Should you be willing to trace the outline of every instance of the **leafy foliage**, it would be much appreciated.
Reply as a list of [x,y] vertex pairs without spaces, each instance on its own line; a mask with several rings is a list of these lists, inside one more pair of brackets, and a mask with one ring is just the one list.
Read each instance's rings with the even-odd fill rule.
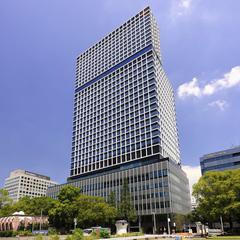
[[75,229],[73,232],[73,234],[67,237],[66,240],[83,240],[84,239],[83,232],[81,229]]
[[34,239],[37,240],[43,240],[43,236],[41,234],[37,234],[39,235],[36,235]]
[[107,203],[110,205],[114,207],[116,207],[117,202],[116,199],[116,195],[114,191],[113,191],[109,194],[108,198]]
[[100,238],[110,238],[110,234],[108,230],[106,229],[101,229],[100,232]]
[[0,237],[14,237],[18,234],[14,231],[9,230],[5,231],[0,231]]
[[52,226],[54,226],[58,229],[62,229],[64,231],[68,231],[73,228],[73,219],[77,217],[77,225],[82,228],[85,228],[93,226],[96,224],[104,226],[105,225],[111,223],[115,220],[117,212],[115,207],[109,205],[103,198],[99,197],[88,196],[80,193],[79,188],[71,186],[66,186],[59,192],[59,201],[56,201],[53,208],[49,212],[49,220]]
[[80,188],[75,187],[71,185],[67,185],[63,187],[58,195],[58,200],[63,203],[66,202],[71,202],[73,201],[79,196],[81,192]]
[[12,199],[10,199],[9,195],[7,190],[3,189],[0,189],[0,217],[2,216],[6,216],[12,213]]
[[4,189],[0,189],[0,209],[5,205],[11,205],[12,203],[12,201],[9,197],[8,191]]
[[136,221],[137,217],[137,215],[135,209],[132,204],[130,191],[129,188],[127,180],[125,180],[123,184],[123,186],[121,192],[121,200],[118,207],[118,218],[126,220],[130,222],[131,220],[132,222]]
[[193,194],[196,198],[198,202],[198,207],[193,211],[192,216],[195,220],[199,220],[204,223],[209,222],[219,221],[220,216],[222,216],[224,220],[230,221],[230,225],[233,220],[236,221],[240,221],[240,169],[236,169],[238,170],[214,171],[208,172],[203,175],[198,182],[193,188]]

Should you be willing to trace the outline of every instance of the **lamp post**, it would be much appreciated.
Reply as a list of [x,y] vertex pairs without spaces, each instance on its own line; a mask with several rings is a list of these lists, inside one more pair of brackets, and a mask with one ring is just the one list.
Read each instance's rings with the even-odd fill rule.
[[41,212],[40,223],[39,229],[41,232],[42,228],[42,212],[43,210],[41,208]]
[[153,234],[156,234],[156,217],[155,212],[152,212],[153,218],[153,224],[154,222],[153,230]]
[[74,231],[76,229],[77,223],[77,218],[74,218]]
[[177,233],[176,232],[176,224],[177,223],[173,222],[173,234]]
[[224,231],[224,228],[223,223],[222,216],[220,216],[221,230],[223,235]]
[[170,235],[171,234],[170,229],[170,223],[171,219],[170,219],[168,214],[167,215],[168,230],[168,235]]

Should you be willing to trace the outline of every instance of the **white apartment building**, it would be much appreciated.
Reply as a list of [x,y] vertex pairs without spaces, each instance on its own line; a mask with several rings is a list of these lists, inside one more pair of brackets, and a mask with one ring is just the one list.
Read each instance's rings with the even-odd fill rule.
[[46,194],[47,188],[51,186],[55,186],[57,183],[53,181],[51,181],[50,177],[31,172],[24,170],[18,169],[11,172],[10,173],[9,178],[8,176],[5,180],[4,190],[5,188],[9,193],[9,197],[15,202],[19,200],[20,198],[25,196],[36,197],[45,196]]

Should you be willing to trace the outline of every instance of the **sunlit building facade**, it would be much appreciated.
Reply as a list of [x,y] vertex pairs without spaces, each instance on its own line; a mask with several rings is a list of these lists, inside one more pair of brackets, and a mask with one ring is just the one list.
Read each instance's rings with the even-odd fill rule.
[[226,170],[239,169],[240,167],[240,146],[237,146],[232,148],[221,151],[216,152],[203,155],[200,159],[200,162],[202,174],[209,171],[219,171]]
[[46,196],[46,194],[48,187],[54,186],[58,184],[57,183],[51,180],[50,177],[24,170],[20,169],[16,169],[16,170],[10,172],[9,176],[5,179],[4,189],[8,190],[9,197],[14,201],[12,202],[16,202],[21,198],[25,196],[34,197]]
[[[72,149],[70,175],[67,183],[80,187],[85,194],[107,197],[113,190],[120,201],[121,187],[124,179],[128,181],[133,203],[139,215],[163,214],[178,213],[187,213],[191,208],[188,180],[181,168],[178,136],[173,89],[163,69],[160,50],[159,30],[155,19],[149,7],[147,7],[87,50],[77,57],[74,105]],[[55,198],[63,185],[49,188],[48,195]]]

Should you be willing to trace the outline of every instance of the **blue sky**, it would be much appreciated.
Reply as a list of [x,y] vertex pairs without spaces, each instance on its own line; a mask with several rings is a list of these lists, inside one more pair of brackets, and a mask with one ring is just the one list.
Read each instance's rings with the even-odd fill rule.
[[163,59],[163,64],[176,93],[176,102],[182,162],[193,175],[199,174],[199,157],[204,154],[240,144],[240,44],[240,17],[239,13],[240,1],[236,0],[213,0],[209,1],[191,0],[154,0],[150,1],[136,0],[90,0],[86,1],[72,0],[1,0],[0,5],[0,29],[1,33],[0,44],[0,187],[11,170],[18,168],[26,169],[48,175],[62,184],[69,175],[70,159],[72,119],[75,58],[80,53],[117,27],[129,18],[148,5],[152,8],[160,27],[161,52]]

